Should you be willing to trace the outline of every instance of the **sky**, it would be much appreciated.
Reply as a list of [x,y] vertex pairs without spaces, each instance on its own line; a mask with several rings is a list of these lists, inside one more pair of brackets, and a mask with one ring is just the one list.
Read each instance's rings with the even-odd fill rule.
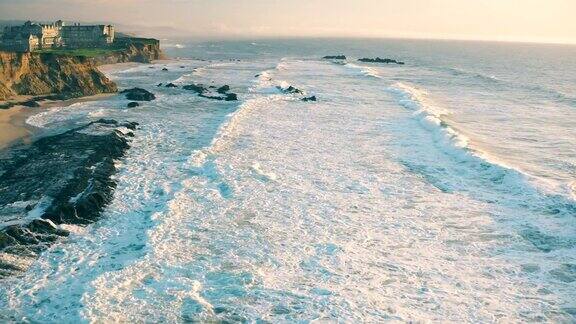
[[168,33],[172,32],[199,38],[315,37],[385,37],[486,40],[563,43],[576,43],[576,0],[0,0],[0,19],[62,20],[89,22],[110,22],[129,29],[151,33]]

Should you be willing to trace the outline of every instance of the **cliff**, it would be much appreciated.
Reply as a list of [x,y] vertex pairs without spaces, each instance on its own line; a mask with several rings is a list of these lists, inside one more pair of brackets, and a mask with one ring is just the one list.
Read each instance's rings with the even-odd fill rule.
[[85,57],[70,56],[47,53],[26,53],[0,52],[0,100],[5,100],[16,95],[27,95],[36,96],[56,93],[64,97],[76,97],[115,92],[117,91],[116,85],[103,75],[96,67],[96,63]]
[[[0,51],[0,101],[9,99],[18,95],[39,96],[43,95],[56,94],[59,99],[69,98],[116,92],[117,88],[115,84],[104,76],[96,67],[100,65],[133,62],[148,63],[154,60],[162,59],[164,56],[161,50],[159,40],[144,38],[118,38],[112,47],[99,49],[77,49],[73,50],[51,49],[40,52],[27,53],[5,52]],[[14,102],[0,107],[4,108],[14,104]]]
[[91,58],[94,64],[98,65],[122,63],[130,62],[147,63],[164,58],[164,56],[161,50],[159,40],[144,38],[118,38],[115,42],[115,46],[122,49],[103,55],[101,55]]

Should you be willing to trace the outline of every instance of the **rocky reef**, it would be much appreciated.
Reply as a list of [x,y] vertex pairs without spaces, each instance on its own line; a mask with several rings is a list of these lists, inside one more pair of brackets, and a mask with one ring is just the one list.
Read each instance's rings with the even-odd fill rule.
[[341,60],[345,60],[348,58],[344,55],[327,55],[329,56],[324,56],[323,59],[328,59]]
[[362,58],[357,61],[369,63],[378,63],[393,64],[404,65],[405,63],[401,61],[398,61],[393,59],[376,57],[377,58]]
[[197,93],[201,97],[214,100],[227,101],[237,101],[238,99],[237,94],[230,92],[231,88],[227,85],[222,86],[218,88],[214,86],[207,86],[200,84],[189,84],[191,85],[186,85],[182,87],[182,89],[192,91]]
[[61,237],[69,234],[60,225],[64,224],[85,225],[96,221],[104,207],[111,201],[116,184],[112,176],[116,171],[114,161],[124,156],[129,147],[130,137],[134,136],[137,123],[128,122],[122,123],[112,120],[99,120],[60,134],[44,137],[27,146],[16,147],[4,154],[0,160],[0,278],[14,274],[26,269],[39,253]]
[[69,98],[93,95],[103,93],[112,93],[117,91],[116,85],[97,69],[93,61],[87,58],[46,53],[28,53],[0,52],[0,100],[5,100],[17,95],[25,95],[36,96],[56,93],[63,98]]

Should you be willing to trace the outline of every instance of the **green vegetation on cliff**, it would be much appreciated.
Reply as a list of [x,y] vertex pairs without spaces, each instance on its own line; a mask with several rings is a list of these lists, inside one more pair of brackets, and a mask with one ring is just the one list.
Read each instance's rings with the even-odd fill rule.
[[137,62],[146,63],[163,58],[158,40],[142,38],[119,38],[112,47],[98,48],[68,49],[51,49],[28,53],[0,52],[0,100],[6,100],[18,95],[27,95],[34,96],[54,94],[64,98],[78,97],[106,93],[116,92],[118,87],[97,69],[98,65],[128,62]]
[[62,48],[46,49],[35,51],[37,53],[47,53],[59,55],[85,57],[93,60],[97,65],[127,62],[138,62],[145,63],[162,58],[162,54],[159,41],[155,39],[143,38],[127,38],[117,38],[115,42],[112,46],[97,48],[88,48],[70,49]]
[[124,49],[106,48],[87,48],[83,49],[48,49],[38,50],[34,53],[46,53],[58,55],[69,56],[74,56],[92,58],[96,57],[112,55],[118,52],[122,52]]

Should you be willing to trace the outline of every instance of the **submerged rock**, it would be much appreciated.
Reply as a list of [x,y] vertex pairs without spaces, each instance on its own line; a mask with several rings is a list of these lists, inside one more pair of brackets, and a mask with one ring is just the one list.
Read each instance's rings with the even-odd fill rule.
[[155,95],[152,93],[144,89],[140,88],[134,88],[130,89],[127,89],[120,92],[120,93],[125,94],[127,99],[129,100],[136,101],[150,101],[156,99]]
[[129,108],[132,108],[140,106],[141,105],[137,102],[131,102],[127,104],[128,109]]
[[159,87],[162,87],[163,85],[163,83],[160,83],[155,86]]
[[17,147],[5,153],[0,162],[0,278],[25,270],[26,266],[32,262],[36,255],[61,237],[69,234],[57,226],[61,224],[85,225],[96,221],[104,207],[111,202],[116,183],[112,176],[116,171],[114,160],[122,158],[129,147],[129,139],[138,123],[120,123],[114,120],[103,119],[56,135],[48,136],[37,140],[30,145]]
[[162,71],[168,71],[168,69],[166,68],[162,68]]
[[169,83],[164,86],[167,88],[177,88],[178,86],[172,83]]
[[327,55],[329,56],[324,56],[323,59],[330,59],[345,60],[347,59],[345,55]]
[[392,59],[386,58],[382,59],[384,58],[376,57],[378,58],[362,58],[357,61],[371,63],[384,63],[389,64],[391,63],[396,64],[403,65],[406,63]]

